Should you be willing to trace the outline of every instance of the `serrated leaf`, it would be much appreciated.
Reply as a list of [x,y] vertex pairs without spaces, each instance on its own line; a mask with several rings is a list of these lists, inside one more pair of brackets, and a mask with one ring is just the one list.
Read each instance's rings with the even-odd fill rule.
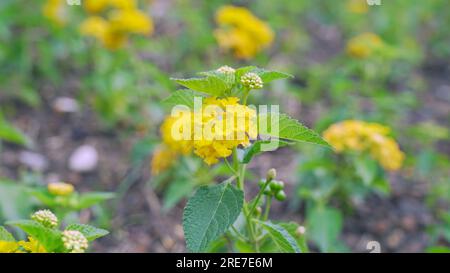
[[195,91],[196,91],[212,95],[213,96],[220,96],[230,88],[225,81],[220,78],[212,75],[204,78],[200,78],[180,79],[172,78],[172,80],[183,86]]
[[301,251],[300,247],[294,237],[293,238],[286,229],[280,225],[275,224],[269,221],[265,222],[257,220],[255,221],[260,224],[268,233],[271,237],[276,245],[278,246],[279,250],[285,253],[300,253]]
[[242,67],[238,69],[236,69],[235,74],[236,80],[239,81],[240,81],[240,78],[245,74],[252,71],[253,70],[257,69],[257,67],[255,66],[245,66],[247,67]]
[[[321,138],[319,134],[301,124],[300,122],[290,117],[285,114],[280,114],[270,113],[268,114],[260,114],[258,118],[260,120],[258,124],[259,126],[258,130],[260,135],[261,135],[294,141],[307,142],[321,145],[331,147],[326,141]],[[266,129],[263,130],[260,123],[261,119],[267,121]]]
[[242,209],[243,203],[243,192],[226,181],[220,184],[212,186],[206,186],[200,187],[194,195],[188,202],[183,214],[183,224],[184,232],[188,249],[193,252],[201,252],[205,250],[211,242],[215,240],[229,229],[238,217]]
[[40,244],[45,248],[47,252],[55,252],[63,248],[63,243],[61,237],[61,233],[59,230],[48,228],[37,222],[32,220],[19,220],[15,221],[10,221],[5,224],[15,226],[21,229],[30,236],[39,241]]
[[[254,156],[262,152],[264,152],[264,150],[262,147],[262,145],[266,144],[270,144],[272,142],[269,140],[257,140],[249,147],[244,150],[244,153],[241,162],[245,164],[248,164]],[[289,144],[288,142],[280,141],[279,143],[279,147],[281,147],[285,146]]]
[[115,193],[105,192],[92,192],[90,193],[85,193],[80,195],[78,201],[78,202],[75,207],[77,209],[83,209],[88,208],[94,205],[107,200],[111,199],[115,197]]
[[287,73],[282,72],[278,71],[274,71],[257,68],[251,72],[258,74],[264,83],[268,83],[275,80],[290,78],[293,78],[293,76]]
[[199,75],[208,77],[211,76],[217,77],[224,81],[226,84],[228,89],[232,88],[235,83],[235,73],[223,73],[219,72],[216,70],[211,70],[213,71],[200,72]]
[[75,230],[80,232],[85,236],[88,241],[92,241],[98,238],[105,236],[110,233],[107,230],[94,227],[89,225],[81,224],[71,224],[67,226],[65,230]]
[[178,90],[176,91],[170,96],[164,100],[163,99],[163,104],[168,106],[169,107],[173,107],[177,105],[184,105],[190,108],[190,109],[194,109],[194,98],[197,97],[204,97],[204,96],[192,90],[186,89],[181,89],[183,90]]
[[279,223],[279,225],[286,229],[293,238],[295,238],[296,241],[300,248],[302,253],[306,253],[310,251],[309,250],[307,243],[307,239],[305,235],[305,234],[298,235],[297,231],[300,226],[298,224],[294,222],[286,222],[284,223]]
[[11,233],[6,230],[3,226],[0,226],[0,241],[11,242],[15,242],[15,239]]

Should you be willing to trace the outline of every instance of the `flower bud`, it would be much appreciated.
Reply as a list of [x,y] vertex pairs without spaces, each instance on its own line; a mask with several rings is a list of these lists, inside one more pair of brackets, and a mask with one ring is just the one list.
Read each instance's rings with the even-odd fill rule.
[[284,189],[284,183],[281,181],[273,180],[270,184],[270,186],[271,190],[275,193],[279,191]]
[[306,228],[303,226],[299,226],[296,230],[296,235],[301,236],[305,234],[306,232]]
[[246,87],[250,89],[259,89],[263,88],[263,82],[261,78],[255,73],[249,72],[251,73],[247,73],[241,77],[241,83]]
[[49,183],[47,187],[48,190],[51,194],[56,195],[64,196],[69,195],[74,192],[74,186],[70,184],[62,182],[56,182],[52,183]]
[[62,240],[64,244],[64,247],[72,253],[84,253],[85,251],[88,247],[88,241],[84,235],[80,232],[75,230],[64,230],[62,234]]
[[282,190],[278,191],[275,195],[275,198],[279,201],[284,201],[286,199],[286,195],[284,191]]
[[276,169],[272,168],[267,172],[266,176],[266,180],[272,180],[276,178],[277,172],[276,174]]
[[49,228],[53,228],[57,226],[58,224],[58,218],[49,210],[40,210],[36,212],[31,216],[31,219],[37,222],[38,222],[44,226]]
[[225,65],[223,66],[222,66],[216,70],[217,72],[225,74],[230,74],[235,73],[235,69],[229,66]]

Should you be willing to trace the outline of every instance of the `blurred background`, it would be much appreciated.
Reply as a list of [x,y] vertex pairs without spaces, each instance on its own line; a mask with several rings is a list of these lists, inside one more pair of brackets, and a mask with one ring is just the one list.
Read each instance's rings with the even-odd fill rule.
[[[0,222],[27,217],[36,208],[52,208],[68,219],[76,218],[110,230],[111,234],[95,243],[93,252],[185,252],[181,220],[185,199],[199,185],[211,183],[223,174],[222,166],[209,167],[192,158],[183,159],[182,166],[162,173],[150,171],[152,156],[160,140],[159,126],[168,111],[161,101],[178,88],[169,78],[194,76],[196,72],[212,70],[224,65],[235,67],[250,65],[279,70],[294,75],[294,79],[276,82],[254,96],[252,103],[279,104],[281,109],[322,134],[331,124],[345,120],[359,120],[378,123],[390,128],[390,135],[399,145],[405,156],[401,168],[387,171],[359,158],[341,157],[314,145],[301,144],[262,155],[249,166],[250,173],[259,178],[271,167],[277,168],[279,176],[286,183],[288,202],[274,204],[274,219],[292,220],[305,225],[312,251],[331,252],[335,251],[366,252],[367,241],[379,241],[382,252],[448,252],[450,245],[450,28],[450,15],[447,1],[380,0],[380,5],[369,5],[363,0],[244,1],[198,0],[110,1],[83,1],[47,0],[1,0],[0,5]],[[48,183],[59,181],[73,184],[80,198],[75,204],[46,193]],[[226,5],[244,7],[252,16],[243,11],[241,20],[219,12]],[[256,37],[265,37],[255,49],[250,46]],[[244,30],[249,36],[238,36]]]

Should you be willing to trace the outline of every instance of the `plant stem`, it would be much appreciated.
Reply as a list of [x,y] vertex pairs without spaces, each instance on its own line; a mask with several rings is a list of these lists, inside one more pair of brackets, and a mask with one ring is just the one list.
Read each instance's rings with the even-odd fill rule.
[[[256,252],[259,252],[259,245],[255,235],[253,223],[251,219],[251,215],[249,214],[248,205],[244,197],[243,211],[244,216],[246,221],[246,225],[248,232],[250,242],[254,244]],[[238,162],[237,153],[237,149],[235,148],[233,152],[233,163],[235,167],[238,171],[237,183],[237,187],[244,192],[244,196],[245,196],[245,189],[244,185],[245,177],[246,164],[241,164]]]
[[246,106],[247,102],[248,96],[250,92],[250,89],[246,88],[244,90],[243,101],[242,101],[244,106],[245,104]]
[[263,217],[263,219],[265,222],[268,218],[269,213],[271,205],[272,198],[270,197],[268,198],[267,198],[265,210]]
[[252,207],[249,212],[250,216],[256,208],[262,195],[264,191],[272,180],[270,179],[271,180],[266,180],[265,184],[263,186],[258,193],[256,197]]

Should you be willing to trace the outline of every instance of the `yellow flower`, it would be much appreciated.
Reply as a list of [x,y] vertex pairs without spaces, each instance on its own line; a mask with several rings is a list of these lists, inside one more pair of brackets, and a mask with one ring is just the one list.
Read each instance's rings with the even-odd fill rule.
[[396,141],[388,136],[391,130],[387,127],[376,123],[370,123],[354,120],[347,120],[342,122],[331,125],[323,134],[324,139],[334,147],[337,152],[342,152],[346,150],[360,152],[368,152],[373,158],[379,162],[381,166],[387,170],[398,170],[402,165],[404,159],[404,155]]
[[26,251],[32,253],[47,253],[47,250],[41,245],[39,241],[38,241],[32,237],[28,237],[28,241],[20,241],[18,244]]
[[128,9],[124,10],[118,10],[112,13],[110,20],[110,25],[114,32],[130,33],[143,34],[149,34],[153,32],[153,23],[151,19],[144,13],[138,10]]
[[356,58],[362,58],[360,59],[366,58],[372,56],[377,52],[383,49],[385,46],[384,42],[382,41],[380,37],[373,33],[363,33],[349,40],[346,50],[349,55]]
[[83,21],[80,27],[80,31],[83,35],[90,36],[94,37],[100,40],[103,40],[109,27],[108,23],[106,20],[99,16],[92,16]]
[[128,6],[121,1],[115,1],[113,5],[111,1],[107,3],[116,7],[116,9],[109,12],[109,17],[106,19],[100,16],[92,16],[86,19],[80,26],[80,32],[84,35],[93,37],[100,41],[103,46],[109,49],[114,50],[122,47],[125,45],[130,34],[142,34],[140,35],[151,34],[153,31],[153,23],[150,17],[149,17],[144,13],[131,7],[135,6],[130,4]]
[[157,175],[166,170],[174,163],[178,155],[179,154],[175,151],[169,148],[166,145],[162,144],[161,145],[157,147],[153,154],[153,157],[151,163],[151,174],[153,175]]
[[111,7],[121,9],[132,9],[136,8],[136,1],[132,0],[84,0],[84,7],[88,12],[93,13],[98,13],[103,11],[109,7]]
[[[177,117],[168,117],[161,126],[161,132],[164,145],[169,149],[179,154],[186,154],[192,151],[203,159],[209,165],[217,163],[220,158],[224,158],[230,156],[234,148],[241,146],[249,146],[250,140],[257,137],[256,111],[249,107],[239,104],[239,99],[235,97],[231,97],[220,99],[214,97],[204,98],[203,105],[199,111],[190,111],[192,112],[181,111]],[[158,151],[157,162],[154,163],[156,169],[158,169],[160,161],[159,156],[164,151]]]
[[74,186],[70,184],[62,182],[57,182],[53,183],[49,183],[47,187],[49,192],[52,194],[57,195],[63,196],[70,195],[74,190]]
[[0,241],[0,253],[13,253],[17,252],[18,248],[19,248],[19,244],[17,242],[13,241]]
[[367,0],[348,0],[347,3],[347,8],[350,12],[358,14],[364,14],[368,12],[368,7]]
[[214,34],[221,48],[233,51],[233,52],[237,58],[247,59],[252,57],[271,44],[274,38],[274,34],[271,28],[264,22],[255,16],[246,8],[227,5],[219,9],[215,17],[218,27],[214,32]]
[[54,24],[62,26],[66,23],[66,9],[65,7],[67,4],[65,0],[47,0],[43,7],[43,11],[44,16],[51,20]]

